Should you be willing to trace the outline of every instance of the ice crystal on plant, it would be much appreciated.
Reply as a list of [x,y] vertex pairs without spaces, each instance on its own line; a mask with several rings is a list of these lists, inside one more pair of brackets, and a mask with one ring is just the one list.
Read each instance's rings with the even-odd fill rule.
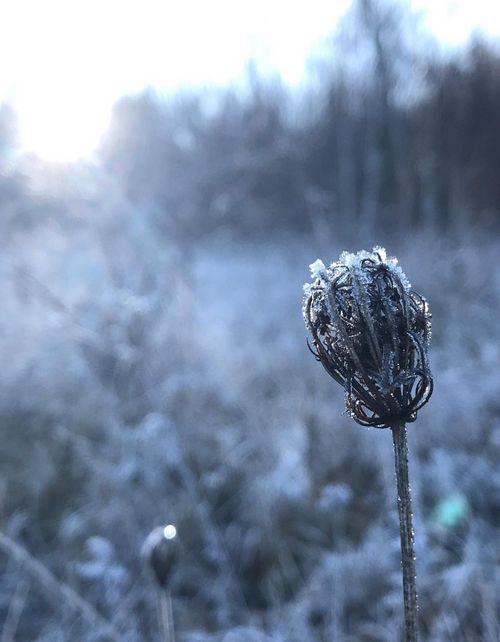
[[430,314],[426,300],[412,289],[396,258],[388,257],[384,248],[376,247],[370,252],[344,253],[326,269],[322,261],[317,260],[310,266],[313,282],[304,287],[305,296],[303,310],[306,325],[313,338],[313,353],[333,378],[344,386],[346,393],[346,405],[353,418],[364,425],[381,427],[414,420],[418,411],[432,395],[432,378],[429,370],[427,353],[430,337]]
[[310,264],[309,268],[311,273],[312,278],[323,278],[326,273],[326,268],[322,260],[318,259]]

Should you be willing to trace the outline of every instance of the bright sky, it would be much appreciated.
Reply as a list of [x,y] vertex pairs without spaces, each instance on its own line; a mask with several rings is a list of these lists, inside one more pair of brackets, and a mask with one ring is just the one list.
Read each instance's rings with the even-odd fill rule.
[[[91,153],[108,124],[113,103],[120,96],[149,86],[172,88],[181,85],[222,83],[240,76],[249,57],[257,59],[260,66],[278,70],[286,82],[297,83],[304,77],[306,59],[317,43],[332,32],[336,22],[351,3],[347,0],[176,0],[0,0],[0,100],[8,100],[17,111],[22,146],[48,160],[69,161]],[[428,26],[445,41],[452,44],[462,41],[477,25],[500,34],[500,2],[496,0],[414,0],[414,6],[428,8]]]

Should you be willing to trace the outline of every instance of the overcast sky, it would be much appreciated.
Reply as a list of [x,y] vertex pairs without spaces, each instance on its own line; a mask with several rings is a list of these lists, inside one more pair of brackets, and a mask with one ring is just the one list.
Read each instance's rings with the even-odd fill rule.
[[[297,2],[290,0],[181,0],[177,2],[154,0],[0,0],[0,99],[10,101],[18,111],[21,140],[25,147],[53,160],[69,160],[91,151],[106,128],[114,101],[123,94],[139,91],[149,85],[164,88],[225,82],[239,77],[250,57],[256,59],[261,67],[278,71],[286,82],[297,84],[303,79],[309,54],[333,29],[350,4],[349,0],[312,0]],[[496,0],[413,0],[415,7],[427,9],[427,26],[446,44],[453,45],[462,41],[475,29],[482,29],[491,36],[500,33],[500,3]]]

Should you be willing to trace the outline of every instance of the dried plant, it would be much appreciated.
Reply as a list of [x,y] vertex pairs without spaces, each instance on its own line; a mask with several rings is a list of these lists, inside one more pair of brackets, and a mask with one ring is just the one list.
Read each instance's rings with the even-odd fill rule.
[[[115,642],[120,642],[123,638],[120,632],[106,619],[86,600],[82,597],[69,585],[57,578],[47,567],[34,557],[20,544],[4,533],[0,531],[0,550],[24,568],[27,573],[42,587],[45,595],[51,598],[57,606],[63,605],[72,613],[78,613],[88,624],[90,628],[99,634],[100,639]],[[2,641],[7,637],[6,626],[10,627],[14,624],[12,620],[5,622],[2,634]],[[12,605],[16,609],[21,607]]]
[[430,398],[434,386],[428,363],[428,348],[430,337],[430,314],[426,300],[413,290],[395,258],[387,258],[384,248],[375,247],[372,252],[343,253],[338,261],[327,267],[319,260],[310,265],[313,282],[304,286],[305,297],[303,311],[306,325],[312,337],[311,351],[326,370],[345,389],[347,410],[355,421],[363,425],[391,429],[393,437],[400,523],[406,640],[412,642],[417,641],[417,603],[414,548],[406,434],[406,423],[414,421],[418,411]]
[[164,642],[175,642],[174,622],[170,586],[171,575],[178,561],[179,547],[176,528],[172,523],[168,525],[156,528],[149,534],[145,541],[141,551],[142,557],[152,574],[158,587],[158,602],[157,607],[159,624]]

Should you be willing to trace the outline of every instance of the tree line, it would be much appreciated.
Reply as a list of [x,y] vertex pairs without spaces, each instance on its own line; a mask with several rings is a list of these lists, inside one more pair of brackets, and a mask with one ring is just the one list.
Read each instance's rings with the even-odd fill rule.
[[[438,233],[467,229],[474,224],[489,228],[498,226],[500,206],[500,54],[494,45],[475,39],[466,50],[440,57],[413,44],[420,37],[416,20],[404,3],[357,0],[322,62],[318,83],[299,93],[286,88],[277,80],[263,79],[250,72],[245,88],[185,92],[166,98],[150,90],[117,102],[111,125],[99,152],[104,170],[116,180],[131,202],[152,214],[161,229],[186,237],[223,228],[233,232],[297,230],[302,231],[326,224],[338,230],[428,230]],[[0,122],[0,138],[5,139],[5,129]],[[0,156],[6,147],[0,143]]]

